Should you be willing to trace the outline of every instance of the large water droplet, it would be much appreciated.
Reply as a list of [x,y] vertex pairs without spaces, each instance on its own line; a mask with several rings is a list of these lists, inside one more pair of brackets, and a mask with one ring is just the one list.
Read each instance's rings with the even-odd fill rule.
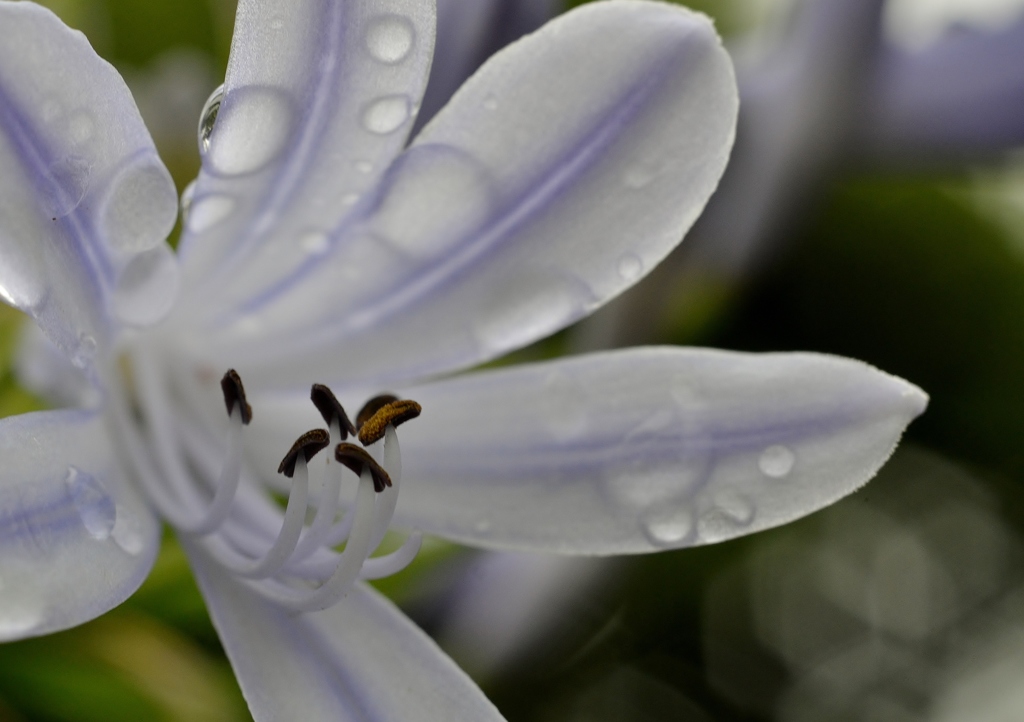
[[90,474],[70,465],[67,471],[65,481],[78,514],[86,530],[92,538],[99,540],[107,539],[114,527],[116,518],[116,507],[113,500],[97,479]]
[[771,478],[783,478],[789,475],[795,465],[795,453],[786,446],[778,445],[773,445],[766,448],[762,453],[758,461],[758,466],[762,473]]
[[208,151],[210,144],[210,140],[216,123],[224,93],[224,85],[220,84],[211,94],[204,105],[200,117],[198,128],[198,142],[200,154],[203,155]]
[[116,508],[116,522],[112,530],[111,536],[118,545],[126,552],[134,556],[139,554],[145,549],[145,537],[137,516],[119,504]]
[[78,207],[88,190],[91,179],[92,165],[85,157],[72,154],[51,163],[48,168],[49,182],[41,191],[39,197],[43,204],[45,213],[53,218],[65,217]]
[[620,256],[617,265],[617,270],[619,275],[624,281],[631,282],[640,277],[643,269],[643,264],[641,259],[633,253],[628,252]]
[[410,117],[410,105],[408,97],[404,95],[391,95],[381,97],[369,103],[363,112],[362,121],[365,128],[372,133],[384,135],[395,131],[403,125]]
[[172,230],[177,216],[178,206],[177,191],[169,174],[157,156],[142,160],[120,172],[106,195],[101,217],[101,226],[105,236],[113,247],[122,252],[137,253],[153,248],[162,243]]
[[230,96],[225,98],[217,114],[215,134],[211,136],[207,157],[211,169],[215,172],[226,175],[235,175],[253,172],[263,167],[276,157],[285,147],[292,126],[293,114],[290,101],[285,94],[275,89],[259,87],[246,87],[234,90]]
[[177,259],[167,246],[162,246],[137,255],[128,263],[119,276],[112,294],[111,302],[114,313],[124,323],[137,326],[151,325],[164,317],[172,308],[178,293],[179,276]]
[[236,205],[235,200],[228,196],[216,194],[202,197],[191,201],[188,213],[187,224],[188,230],[195,233],[201,233],[211,228],[229,216],[233,211]]
[[624,182],[627,187],[631,189],[638,190],[647,186],[654,180],[656,173],[654,169],[646,165],[637,165],[625,171]]
[[725,490],[717,494],[714,498],[713,505],[700,517],[699,528],[702,543],[713,543],[735,537],[743,530],[750,526],[754,520],[756,512],[753,502],[747,497],[741,493],[733,490]]
[[563,441],[579,437],[586,431],[588,424],[587,391],[581,384],[569,375],[561,371],[554,371],[544,381],[543,407],[540,412],[543,425],[556,440]]
[[645,514],[642,521],[644,533],[652,544],[658,547],[676,547],[689,538],[693,530],[693,517],[690,509],[669,506],[652,510]]
[[370,21],[365,37],[367,49],[375,60],[388,64],[392,64],[400,62],[407,57],[413,45],[415,34],[414,29],[410,21],[402,16],[389,14],[380,16]]

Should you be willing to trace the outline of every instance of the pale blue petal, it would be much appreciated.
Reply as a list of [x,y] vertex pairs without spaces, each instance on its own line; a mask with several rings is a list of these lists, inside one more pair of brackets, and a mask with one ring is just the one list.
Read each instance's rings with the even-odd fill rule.
[[312,262],[308,272],[222,314],[209,315],[201,346],[214,368],[233,363],[253,386],[307,384],[312,377],[332,384],[384,383],[478,363],[557,331],[635,283],[671,250],[700,213],[724,169],[733,137],[737,99],[731,64],[707,17],[671,5],[625,0],[591,4],[558,18],[495,56],[467,83],[390,170],[368,217]]
[[101,416],[83,411],[53,411],[0,419],[0,576],[0,641],[39,635],[78,625],[102,614],[123,601],[140,585],[153,564],[159,541],[159,524],[118,468]]
[[[783,524],[833,503],[866,483],[888,458],[908,423],[923,411],[928,398],[918,387],[852,359],[806,353],[750,354],[704,349],[651,347],[601,353],[475,373],[410,388],[389,389],[421,403],[423,415],[399,428],[404,476],[394,523],[475,546],[593,555],[636,553],[716,542]],[[276,469],[271,441],[316,421],[315,409],[297,394],[289,399],[259,399],[263,422],[250,428],[248,451],[255,469]]]
[[916,52],[891,47],[881,56],[867,97],[866,110],[857,127],[854,157],[859,161],[887,166],[917,163],[948,165],[999,154],[1024,142],[1024,18],[995,32],[962,28],[951,32],[931,46]]
[[168,308],[174,292],[174,264],[162,242],[173,227],[177,211],[177,198],[173,183],[158,156],[126,86],[114,69],[96,55],[82,34],[68,29],[50,12],[32,3],[0,3],[0,194],[0,297],[33,316],[50,338],[80,366],[87,366],[96,348],[112,330],[111,318],[135,324],[148,323]]
[[487,58],[509,43],[539,28],[560,10],[562,3],[557,0],[437,0],[437,39],[429,80],[417,123],[419,128],[432,118],[448,101],[455,92]]
[[243,0],[239,4],[223,98],[189,210],[181,252],[193,310],[202,315],[211,295],[222,304],[246,299],[256,285],[290,273],[306,260],[306,250],[319,248],[328,233],[354,210],[360,196],[372,188],[405,144],[426,83],[433,46],[435,15],[433,2],[398,0],[383,3],[373,0]]
[[256,722],[436,722],[497,722],[503,718],[470,679],[437,647],[435,643],[383,597],[365,585],[357,585],[339,604],[324,611],[298,615],[285,612],[232,579],[197,549],[189,547],[189,556],[212,618]]

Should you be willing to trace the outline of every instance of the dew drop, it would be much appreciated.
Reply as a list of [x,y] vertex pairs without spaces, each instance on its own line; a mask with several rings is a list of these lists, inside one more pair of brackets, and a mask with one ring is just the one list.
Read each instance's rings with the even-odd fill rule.
[[125,253],[138,253],[159,246],[171,232],[177,215],[178,203],[176,188],[170,175],[156,155],[139,160],[118,173],[105,197],[101,217],[102,230],[111,246]]
[[359,160],[361,161],[356,161],[353,165],[356,171],[363,174],[370,174],[373,170],[373,165],[371,162],[364,160]]
[[344,207],[349,207],[355,205],[359,201],[360,195],[356,193],[351,193],[343,196],[340,200],[341,205]]
[[619,275],[624,281],[631,282],[639,278],[643,269],[643,264],[641,259],[636,255],[628,251],[620,257],[617,264],[617,270]]
[[203,155],[208,151],[210,145],[210,141],[224,94],[224,85],[220,84],[211,94],[204,105],[200,117],[198,128],[198,141],[200,154]]
[[224,195],[208,195],[194,200],[190,199],[187,222],[188,230],[195,233],[201,233],[211,228],[229,216],[233,211],[236,205],[234,199]]
[[218,110],[216,120],[217,131],[216,137],[210,136],[208,154],[210,168],[215,172],[225,175],[236,175],[254,172],[268,164],[284,149],[291,130],[293,115],[290,101],[285,94],[275,89],[260,87],[245,87],[234,90]]
[[73,115],[68,122],[68,134],[71,140],[77,144],[83,144],[92,138],[95,131],[95,124],[91,115],[86,112],[81,112]]
[[649,541],[655,546],[664,548],[678,546],[690,536],[693,529],[693,519],[691,511],[687,508],[670,507],[652,510],[643,517],[643,530]]
[[754,520],[756,511],[752,501],[741,493],[731,490],[726,490],[716,495],[712,506],[700,516],[700,535],[702,543],[713,543],[735,537],[745,529],[749,527]]
[[480,519],[474,523],[474,530],[478,533],[484,534],[490,531],[492,527],[490,520],[486,519]]
[[180,201],[180,213],[183,224],[187,224],[192,203],[194,198],[197,180],[192,180],[185,188],[182,193]]
[[114,501],[95,477],[70,465],[65,480],[70,494],[79,516],[86,530],[93,539],[103,540],[109,537],[115,525],[116,517],[116,507]]
[[380,16],[370,21],[365,38],[367,48],[373,58],[381,63],[394,64],[400,62],[406,58],[412,48],[415,35],[414,29],[410,21],[402,16],[389,14]]
[[780,479],[789,475],[795,465],[795,453],[786,446],[778,445],[773,445],[766,448],[762,453],[758,461],[758,466],[762,473],[771,478]]
[[408,97],[404,95],[391,95],[378,98],[370,102],[363,112],[362,121],[365,128],[370,132],[381,135],[388,134],[395,131],[405,123],[410,116],[410,106]]
[[484,99],[482,104],[485,109],[492,111],[497,110],[499,104],[497,98],[492,94],[488,94]]
[[40,197],[49,216],[59,218],[65,217],[77,208],[89,189],[92,173],[92,165],[87,159],[79,155],[71,154],[50,164],[48,168],[51,184]]
[[284,19],[279,15],[275,15],[271,20],[269,24],[270,28],[274,30],[281,30],[284,26]]
[[327,234],[321,231],[309,231],[302,236],[300,240],[301,247],[308,255],[323,255],[329,248],[329,238]]
[[112,530],[111,535],[115,542],[126,552],[134,556],[139,554],[145,549],[145,537],[137,516],[121,505],[116,506],[116,521]]
[[179,282],[179,273],[177,259],[168,247],[164,245],[136,255],[120,273],[111,297],[111,306],[118,319],[127,324],[137,326],[148,326],[163,318],[171,309],[177,297]]
[[84,332],[79,335],[77,344],[72,353],[72,363],[79,368],[86,368],[91,365],[96,356],[98,346],[95,338],[89,334]]

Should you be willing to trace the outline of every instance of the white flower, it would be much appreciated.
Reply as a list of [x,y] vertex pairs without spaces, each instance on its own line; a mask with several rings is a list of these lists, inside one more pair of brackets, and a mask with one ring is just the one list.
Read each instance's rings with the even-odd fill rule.
[[[927,399],[917,388],[857,362],[810,354],[749,355],[678,348],[635,349],[443,378],[564,328],[638,280],[672,248],[698,215],[722,173],[733,137],[737,101],[731,65],[707,19],[673,6],[634,0],[600,2],[564,16],[491,59],[408,147],[405,141],[428,73],[434,28],[434,4],[417,0],[242,0],[221,105],[203,123],[204,169],[188,196],[186,229],[177,257],[163,242],[176,217],[175,192],[123,83],[78,34],[32,3],[0,3],[0,294],[33,317],[44,335],[75,364],[84,383],[44,372],[45,347],[38,336],[23,356],[42,382],[82,401],[81,407],[0,420],[0,636],[9,640],[77,625],[118,604],[140,584],[157,552],[159,515],[176,527],[256,719],[498,719],[498,712],[424,634],[356,577],[383,575],[409,560],[423,531],[477,546],[605,555],[641,552],[717,541],[788,521],[834,501],[871,478]],[[313,463],[311,490],[302,453],[293,454],[294,484],[274,472],[296,437],[324,421],[308,399],[311,383],[325,384],[349,405],[389,389],[423,404],[423,416],[397,431],[383,419],[384,448],[370,448],[395,484],[379,494],[356,445],[339,455],[362,468],[356,502],[332,525],[341,465]],[[393,520],[413,534],[395,555],[364,562]],[[256,416],[244,429],[240,385],[226,375],[226,415],[218,383],[227,369],[238,369]],[[325,390],[317,395],[336,447],[344,429]],[[273,501],[274,488],[290,494],[287,511]],[[306,501],[320,502],[307,525]]]

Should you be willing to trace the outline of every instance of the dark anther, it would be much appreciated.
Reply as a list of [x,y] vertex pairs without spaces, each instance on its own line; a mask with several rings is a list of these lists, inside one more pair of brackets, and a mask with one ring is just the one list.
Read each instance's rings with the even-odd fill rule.
[[410,400],[400,400],[396,399],[380,407],[367,419],[359,427],[358,438],[363,445],[370,445],[383,437],[388,425],[396,427],[404,422],[417,417],[421,414],[422,408],[417,402]]
[[221,381],[221,386],[227,411],[230,417],[236,403],[239,405],[242,423],[248,425],[252,418],[252,410],[246,399],[245,391],[239,374],[233,369],[229,369],[224,375]]
[[398,397],[391,394],[382,394],[368,400],[359,411],[356,418],[356,427],[358,431],[379,409],[393,402],[398,400]]
[[342,406],[333,393],[327,386],[320,384],[312,384],[310,399],[330,427],[336,417],[339,421],[342,441],[346,439],[349,434],[356,435],[357,429],[350,420]]
[[350,443],[341,443],[336,448],[335,457],[338,462],[343,464],[357,475],[361,475],[364,468],[369,467],[375,491],[379,493],[384,491],[385,487],[390,487],[392,483],[388,473],[362,448]]
[[307,463],[320,451],[330,445],[329,433],[322,429],[313,429],[301,435],[292,446],[279,465],[278,472],[289,478],[293,477],[296,463],[300,453],[302,452]]

